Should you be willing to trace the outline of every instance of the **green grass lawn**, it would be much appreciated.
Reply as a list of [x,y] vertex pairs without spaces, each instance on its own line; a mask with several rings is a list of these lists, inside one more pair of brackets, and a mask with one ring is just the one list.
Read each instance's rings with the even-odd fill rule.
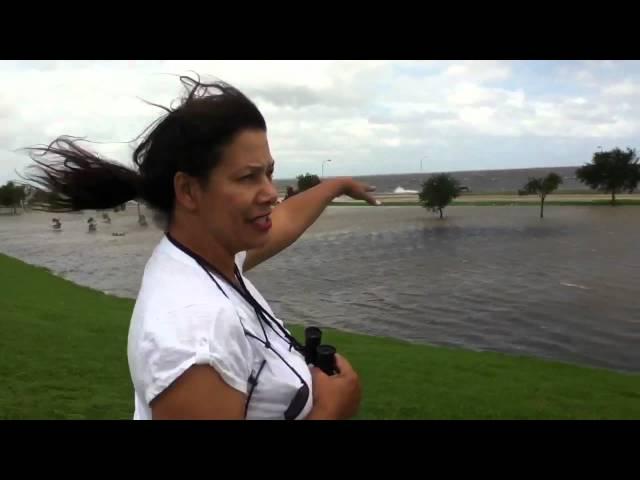
[[[534,359],[410,344],[388,339],[327,330],[323,340],[336,346],[354,365],[361,375],[364,393],[360,419],[483,419],[640,418],[640,376],[566,365]],[[127,330],[134,301],[106,295],[53,276],[44,269],[30,266],[0,254],[0,377],[4,381],[0,392],[0,419],[130,419],[133,411],[133,395],[129,378],[126,355]],[[302,328],[294,326],[292,331],[301,338]]]

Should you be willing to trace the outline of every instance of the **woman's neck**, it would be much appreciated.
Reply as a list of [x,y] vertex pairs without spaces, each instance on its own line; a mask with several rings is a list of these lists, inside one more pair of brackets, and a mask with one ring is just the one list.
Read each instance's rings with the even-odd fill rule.
[[228,251],[221,245],[208,235],[193,230],[188,228],[182,228],[174,224],[169,227],[168,232],[172,238],[200,256],[223,275],[227,280],[237,284],[237,280],[235,276],[235,266],[234,255]]

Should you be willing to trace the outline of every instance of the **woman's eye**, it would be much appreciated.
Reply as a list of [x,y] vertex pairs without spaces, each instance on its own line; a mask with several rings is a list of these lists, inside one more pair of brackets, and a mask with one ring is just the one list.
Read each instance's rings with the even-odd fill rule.
[[[256,180],[261,177],[262,174],[256,173],[254,172],[240,177],[240,181],[251,181]],[[268,171],[267,170],[266,175],[269,180],[272,180],[273,172],[274,171]]]

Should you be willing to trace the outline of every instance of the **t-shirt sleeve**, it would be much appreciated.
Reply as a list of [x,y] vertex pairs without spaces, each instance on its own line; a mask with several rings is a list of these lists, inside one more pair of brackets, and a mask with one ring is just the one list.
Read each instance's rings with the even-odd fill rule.
[[143,367],[144,391],[145,400],[148,404],[160,393],[169,386],[192,365],[208,365],[214,368],[224,381],[231,387],[245,394],[247,393],[247,384],[251,371],[251,350],[236,312],[231,306],[222,303],[211,305],[192,305],[168,312],[160,319],[149,322],[140,349],[140,363]]

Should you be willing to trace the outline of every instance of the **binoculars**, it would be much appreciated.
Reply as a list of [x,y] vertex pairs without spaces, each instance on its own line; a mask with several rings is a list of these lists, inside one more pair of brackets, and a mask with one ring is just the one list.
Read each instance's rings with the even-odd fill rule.
[[334,346],[321,344],[322,332],[318,327],[307,327],[304,332],[305,334],[305,341],[304,352],[306,363],[311,364],[322,370],[325,374],[330,375],[338,373],[335,356],[336,350]]

